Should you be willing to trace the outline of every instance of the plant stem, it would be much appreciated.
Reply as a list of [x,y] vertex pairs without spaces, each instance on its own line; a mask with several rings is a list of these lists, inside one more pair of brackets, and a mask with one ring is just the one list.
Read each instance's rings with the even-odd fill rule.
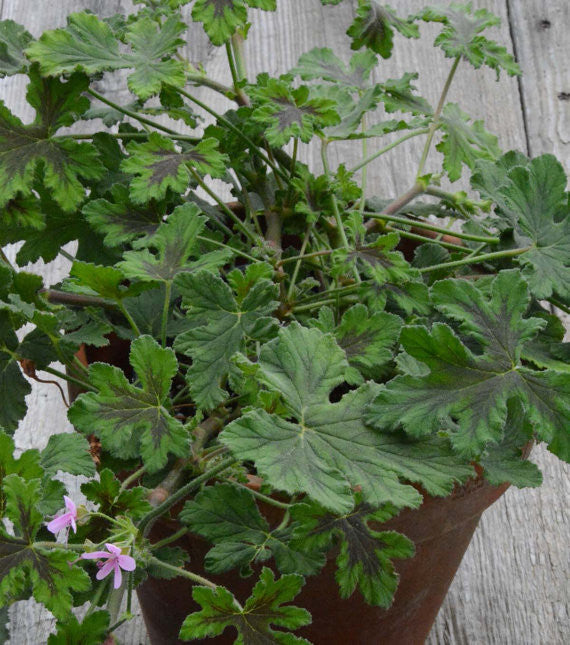
[[122,107],[90,88],[88,88],[87,93],[116,110],[140,122],[148,125],[158,130],[165,132],[169,134],[178,136],[178,133],[167,127],[153,121],[141,115],[126,108]]
[[116,308],[116,303],[113,301],[98,297],[86,295],[76,294],[50,289],[43,289],[38,292],[42,295],[45,296],[49,303],[62,304],[73,306]]
[[120,492],[126,490],[129,486],[143,475],[146,471],[146,466],[144,465],[135,471],[125,479],[122,483],[120,488]]
[[201,585],[214,589],[218,588],[216,584],[203,577],[179,567],[174,566],[162,561],[152,555],[149,561],[153,564],[168,571],[173,572],[182,577],[185,577]]
[[423,150],[422,155],[416,176],[420,177],[423,173],[431,145],[435,132],[439,126],[439,118],[443,108],[454,76],[462,56],[457,56],[454,61],[445,83],[436,109],[433,115],[433,120],[428,132],[428,136]]
[[2,259],[7,265],[9,267],[13,269],[15,269],[14,268],[12,264],[2,248],[0,246],[0,259]]
[[44,367],[41,371],[47,372],[53,375],[77,385],[83,389],[93,391],[97,391],[95,388],[86,382],[59,371],[54,368],[50,367]]
[[298,275],[303,257],[305,251],[310,238],[310,234],[313,227],[312,223],[308,227],[305,234],[300,251],[300,255],[295,266],[291,279],[290,285],[287,294],[287,300],[290,301],[292,297],[294,290],[295,285]]
[[255,244],[257,241],[256,237],[233,212],[207,185],[193,168],[190,168],[190,172],[198,184],[218,205],[222,210],[235,224],[239,230]]
[[298,305],[293,306],[293,312],[296,313],[306,311],[310,311],[316,308],[329,305],[337,304],[337,299],[328,299],[310,304],[303,305],[297,306]]
[[335,250],[329,249],[314,252],[302,255],[292,256],[283,259],[279,261],[279,265],[281,265],[289,262],[308,259],[316,257],[325,256],[332,254]]
[[176,491],[161,504],[145,515],[141,520],[138,527],[141,533],[145,534],[154,520],[167,511],[180,500],[209,480],[238,461],[233,457],[228,457],[219,464],[191,481],[187,484]]
[[117,306],[125,318],[128,322],[132,330],[137,337],[141,335],[141,333],[136,323],[124,305],[121,301],[117,301]]
[[217,120],[243,139],[244,141],[248,143],[260,158],[276,173],[286,180],[288,179],[284,172],[272,162],[257,144],[256,144],[246,135],[230,121],[223,116],[216,112],[206,104],[184,90],[180,88],[176,88],[176,91],[194,103],[214,117]]
[[289,503],[281,502],[259,492],[241,484],[237,482],[231,482],[247,490],[255,497],[261,501],[265,503],[281,509],[287,510],[292,506]]
[[49,549],[58,548],[63,550],[67,549],[75,551],[84,551],[85,548],[83,544],[62,544],[54,542],[44,541],[37,541],[32,544],[32,548],[45,548]]
[[350,169],[350,173],[354,173],[368,165],[368,164],[405,141],[412,138],[429,132],[429,128],[423,128],[421,129],[412,131],[392,142],[371,155],[365,158],[357,165]]
[[425,243],[434,243],[444,248],[458,252],[469,253],[470,249],[469,248],[446,242],[442,240],[429,238],[394,227],[387,225],[385,230],[397,232],[402,237]]
[[172,283],[169,279],[165,283],[165,295],[163,309],[162,313],[161,328],[161,339],[162,347],[166,347],[167,335],[167,327],[172,287]]
[[430,272],[435,270],[451,268],[464,265],[477,264],[486,261],[515,256],[520,255],[532,249],[534,247],[531,246],[519,249],[514,249],[490,253],[485,254],[478,256],[470,257],[459,260],[421,268],[418,270],[422,273]]
[[562,311],[567,314],[570,314],[570,307],[569,307],[560,301],[556,298],[551,296],[551,297],[547,299],[551,304]]
[[[109,135],[117,139],[147,139],[149,135],[149,132],[118,133],[108,133]],[[169,134],[169,138],[176,141],[186,141],[194,144],[198,143],[202,140],[198,137],[197,137],[172,133],[173,134]],[[86,133],[82,134],[78,133],[79,134],[70,134],[59,137],[53,137],[53,139],[61,139],[70,138],[78,140],[92,139],[96,133]]]
[[177,540],[182,537],[189,532],[189,528],[183,527],[171,535],[151,545],[151,549],[153,550],[161,548]]
[[212,244],[216,246],[228,249],[232,252],[253,262],[258,262],[259,260],[248,254],[240,250],[218,241],[203,236],[197,235],[196,239]]
[[[424,192],[424,186],[422,182],[416,182],[411,188],[388,204],[384,209],[380,215],[392,215],[400,210],[411,201]],[[376,227],[377,222],[373,220],[369,220],[365,225],[366,230],[370,232]]]
[[191,72],[187,72],[186,77],[188,82],[201,86],[207,87],[225,96],[230,99],[235,99],[235,93],[233,89],[209,78],[207,76],[197,73]]
[[384,213],[379,213],[365,212],[364,214],[375,219],[395,222],[406,225],[413,226],[417,228],[436,232],[445,235],[449,235],[457,238],[481,242],[488,244],[498,244],[501,240],[497,237],[485,237],[451,230],[425,223],[424,221],[390,215]]

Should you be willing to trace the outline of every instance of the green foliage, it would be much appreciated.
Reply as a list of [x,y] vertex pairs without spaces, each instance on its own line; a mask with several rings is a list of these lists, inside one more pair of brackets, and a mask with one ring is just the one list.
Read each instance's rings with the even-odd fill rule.
[[486,198],[492,199],[496,206],[495,221],[500,229],[512,228],[515,244],[520,248],[529,247],[528,251],[514,260],[523,267],[523,274],[535,298],[546,298],[555,293],[566,303],[570,303],[570,207],[566,187],[567,179],[562,166],[552,155],[543,155],[531,160],[518,153],[508,153],[495,163],[480,161],[472,178],[472,185]]
[[239,488],[231,484],[219,484],[212,487],[207,487],[192,500],[187,502],[179,517],[184,524],[188,525],[191,531],[213,542],[215,546],[206,554],[205,567],[209,572],[219,574],[236,567],[247,571],[251,564],[267,561],[273,555],[277,567],[281,573],[298,573],[304,575],[313,575],[324,566],[324,557],[314,553],[303,545],[296,549],[290,546],[292,528],[272,530],[259,511],[252,495],[243,488]]
[[500,442],[504,434],[508,400],[513,398],[523,404],[537,436],[549,443],[550,450],[565,460],[570,458],[567,433],[564,429],[569,418],[568,396],[570,392],[570,380],[567,375],[552,370],[534,371],[521,364],[521,347],[544,327],[544,320],[525,317],[529,301],[527,285],[515,270],[500,272],[493,282],[489,299],[468,282],[457,280],[440,281],[432,289],[432,298],[437,308],[448,317],[459,322],[461,331],[466,338],[476,342],[479,351],[475,353],[467,347],[446,323],[434,323],[431,330],[420,326],[403,328],[400,341],[407,353],[429,367],[430,374],[422,377],[405,375],[396,377],[385,386],[369,409],[368,419],[376,428],[393,429],[402,426],[414,437],[447,429],[458,452],[467,456],[478,455],[488,444]]
[[412,557],[414,553],[413,543],[406,537],[394,531],[378,531],[373,529],[370,524],[385,522],[395,513],[395,509],[388,507],[376,510],[365,504],[359,504],[351,512],[341,516],[332,515],[317,504],[300,504],[295,507],[294,516],[299,525],[295,531],[294,544],[302,544],[305,549],[312,548],[326,550],[340,543],[340,548],[336,560],[337,568],[336,579],[339,585],[341,598],[349,598],[358,587],[368,604],[386,608],[391,605],[398,582],[398,576],[391,560]]
[[35,546],[34,541],[42,523],[42,514],[36,509],[41,499],[41,482],[38,478],[26,481],[16,474],[11,474],[4,478],[3,487],[6,498],[6,515],[14,524],[15,536],[9,535],[4,528],[0,528],[0,604],[2,605],[32,594],[36,601],[40,602],[59,619],[67,619],[72,605],[72,591],[86,591],[90,585],[88,575],[79,567],[69,566],[74,554],[62,549],[53,549],[45,550]]
[[41,453],[41,466],[47,475],[54,475],[59,471],[61,471],[75,475],[92,476],[95,474],[95,465],[89,451],[89,444],[81,435],[73,433],[62,433],[64,434],[53,435],[49,438],[47,446]]
[[384,58],[390,58],[392,53],[394,30],[398,31],[401,35],[407,38],[419,38],[419,29],[409,20],[404,20],[398,17],[394,10],[390,6],[381,4],[378,0],[360,0],[355,19],[346,33],[352,38],[352,49],[359,49],[366,46]]
[[132,143],[127,147],[130,155],[122,164],[122,168],[127,174],[135,175],[130,184],[130,198],[137,204],[143,204],[152,199],[163,199],[169,190],[184,194],[189,187],[192,170],[204,174],[209,174],[213,177],[220,177],[224,174],[228,158],[219,153],[217,140],[210,138],[201,140],[196,146],[181,143],[179,151],[171,139],[155,132],[150,134],[146,143]]
[[110,469],[106,468],[99,472],[99,481],[90,481],[82,484],[81,490],[88,500],[98,505],[101,512],[109,516],[113,516],[129,514],[132,518],[137,519],[141,517],[149,511],[151,507],[147,499],[147,490],[140,486],[127,489],[121,489],[121,482],[115,477]]
[[32,40],[32,36],[22,26],[11,20],[0,21],[0,77],[9,76],[23,72],[29,65],[23,52]]
[[[230,370],[230,360],[235,353],[241,350],[246,339],[261,340],[274,332],[275,320],[269,317],[276,306],[277,291],[275,285],[264,277],[247,286],[244,292],[233,295],[232,290],[220,277],[205,271],[194,273],[184,273],[177,278],[176,285],[183,298],[183,305],[189,308],[186,316],[193,324],[193,328],[179,335],[174,342],[175,350],[192,358],[192,365],[187,372],[188,385],[193,398],[201,408],[212,409],[226,397],[221,382]],[[234,280],[239,273],[234,273]]]
[[159,27],[148,17],[141,18],[132,24],[127,31],[125,38],[132,48],[130,53],[120,52],[119,43],[110,26],[92,14],[86,12],[70,14],[66,28],[46,32],[28,48],[27,53],[31,60],[38,63],[43,74],[51,76],[77,71],[93,74],[103,71],[125,68],[135,68],[128,78],[129,89],[143,100],[159,93],[163,85],[183,86],[185,81],[184,63],[173,59],[178,47],[185,43],[180,37],[187,27],[173,14]]
[[412,18],[432,22],[442,23],[444,27],[441,33],[436,37],[434,44],[441,47],[447,57],[455,58],[460,57],[469,62],[473,67],[478,68],[485,65],[495,70],[498,78],[502,69],[512,76],[520,74],[519,66],[505,48],[481,35],[484,30],[500,24],[500,19],[486,9],[480,9],[473,11],[472,2],[464,4],[452,3],[448,6],[431,6],[423,9]]
[[255,109],[252,114],[252,120],[264,126],[266,139],[272,146],[283,146],[294,136],[305,142],[309,142],[315,133],[324,127],[337,124],[340,120],[336,110],[335,102],[329,99],[311,96],[309,87],[303,85],[295,89],[292,88],[288,79],[283,77],[279,79],[267,78],[256,86],[252,86],[250,92],[254,100]]
[[54,137],[60,128],[70,126],[79,119],[89,106],[89,102],[82,94],[89,83],[83,75],[74,75],[66,82],[41,77],[36,67],[30,69],[30,81],[26,99],[36,112],[36,119],[27,126],[0,101],[0,208],[19,195],[29,198],[32,194],[36,175],[64,211],[71,211],[84,199],[85,189],[81,180],[97,179],[102,175],[103,167],[99,161],[97,151],[90,143],[84,142],[79,143],[68,137]]
[[310,615],[306,610],[286,604],[293,600],[303,586],[303,578],[297,574],[285,575],[276,580],[271,570],[264,568],[250,596],[243,607],[239,606],[231,593],[224,587],[209,588],[205,587],[194,587],[192,594],[194,600],[203,608],[199,611],[187,616],[180,631],[180,638],[184,640],[193,640],[219,636],[228,627],[234,627],[238,632],[238,637],[235,642],[244,645],[253,645],[262,641],[293,645],[309,644],[306,640],[287,632],[273,630],[272,626],[293,630],[310,623]]
[[195,21],[202,22],[205,30],[213,44],[217,46],[223,45],[237,31],[245,29],[247,24],[247,7],[257,8],[273,12],[276,8],[276,0],[196,0],[192,10],[192,17]]
[[281,393],[286,410],[286,419],[255,408],[227,426],[219,438],[239,458],[254,461],[259,472],[274,488],[284,490],[291,494],[305,493],[332,512],[347,513],[355,506],[352,489],[358,485],[366,502],[377,507],[387,502],[400,506],[418,506],[422,498],[413,487],[400,483],[398,476],[420,482],[433,494],[444,494],[450,491],[455,479],[465,478],[472,470],[453,457],[450,452],[439,451],[443,446],[438,447],[435,468],[424,444],[401,441],[397,436],[380,434],[367,427],[363,420],[365,410],[378,392],[378,387],[369,382],[346,394],[338,402],[330,403],[330,392],[346,380],[348,362],[332,336],[315,329],[309,330],[294,323],[279,332],[279,337],[262,347],[258,364],[258,378],[268,389]]
[[86,616],[80,624],[75,616],[70,615],[63,621],[58,622],[57,627],[57,633],[49,635],[46,645],[98,645],[105,640],[109,627],[110,618],[108,612],[104,611],[95,611],[90,615]]
[[130,362],[137,375],[142,387],[136,387],[130,384],[121,369],[102,363],[95,363],[90,368],[90,381],[98,391],[80,395],[70,409],[68,414],[71,421],[79,430],[87,434],[96,433],[105,448],[117,457],[126,458],[141,456],[149,471],[156,471],[166,465],[168,454],[183,456],[187,449],[187,435],[181,423],[171,415],[165,406],[172,379],[177,371],[177,362],[173,351],[168,348],[162,348],[150,337],[142,336],[131,343]]

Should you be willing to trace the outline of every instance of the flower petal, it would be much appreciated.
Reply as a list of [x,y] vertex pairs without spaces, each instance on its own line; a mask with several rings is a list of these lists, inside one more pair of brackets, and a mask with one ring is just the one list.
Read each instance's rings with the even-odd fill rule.
[[72,500],[68,497],[64,495],[65,506],[68,512],[71,513],[75,518],[77,515],[77,511],[76,506]]
[[116,562],[113,560],[109,560],[100,568],[96,575],[96,580],[101,580],[105,577],[112,571],[116,568]]
[[117,560],[115,560],[113,564],[114,564],[114,589],[118,589],[121,585],[122,581],[122,576],[120,567]]
[[85,559],[95,559],[106,558],[110,558],[113,556],[109,553],[104,551],[96,551],[94,552],[88,552],[81,554],[80,558]]
[[51,521],[47,525],[47,529],[52,533],[56,534],[63,529],[69,524],[69,519],[66,513],[58,517]]
[[109,552],[113,554],[114,556],[118,556],[121,555],[121,549],[115,545],[108,543],[105,544],[105,545]]
[[75,519],[76,518],[72,517],[70,519],[70,525],[72,528],[74,533],[78,532],[77,531],[77,528]]
[[126,555],[120,555],[117,559],[119,565],[123,570],[128,571],[133,571],[136,567],[136,563],[135,559],[130,556]]

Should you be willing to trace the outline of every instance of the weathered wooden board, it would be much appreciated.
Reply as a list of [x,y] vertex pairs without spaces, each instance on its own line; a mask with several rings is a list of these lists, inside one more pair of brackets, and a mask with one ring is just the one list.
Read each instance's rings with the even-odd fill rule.
[[[429,645],[474,645],[533,644],[555,645],[566,641],[570,632],[566,577],[568,569],[566,539],[569,524],[565,506],[570,490],[569,471],[541,449],[534,457],[545,473],[545,485],[537,491],[509,491],[484,517],[432,631]],[[570,102],[563,99],[570,91],[567,63],[570,51],[566,32],[570,26],[570,7],[566,0],[475,0],[474,5],[491,9],[503,19],[496,37],[512,49],[513,43],[526,75],[521,82],[503,77],[497,84],[493,72],[462,69],[448,96],[473,115],[484,120],[491,131],[498,132],[501,146],[539,153],[552,151],[567,162],[570,137]],[[246,53],[249,74],[283,72],[293,66],[301,53],[317,46],[329,46],[345,59],[351,55],[344,33],[353,15],[355,2],[323,8],[318,0],[281,0],[278,14],[255,11]],[[26,25],[35,36],[47,28],[63,25],[68,12],[85,8],[106,16],[128,6],[128,0],[66,0],[39,3],[35,0],[0,0],[0,18],[11,18]],[[379,80],[413,70],[420,71],[419,87],[427,98],[436,102],[451,62],[425,43],[397,39],[395,57],[381,64],[375,76]],[[34,383],[30,400],[32,411],[15,436],[21,449],[46,442],[49,435],[69,428],[57,390]],[[412,140],[370,166],[367,179],[370,194],[394,195],[408,187],[417,167],[422,141]],[[49,615],[33,602],[22,602],[11,611],[12,645],[44,643],[52,622]],[[187,54],[192,61],[202,62],[210,75],[220,81],[229,82],[224,51],[211,46],[199,26],[188,37]],[[22,78],[0,80],[0,97],[22,116],[31,117],[24,104]],[[356,162],[360,153],[358,145],[334,144],[330,153],[332,164]],[[148,643],[139,617],[119,631],[125,645]],[[120,103],[129,99],[116,76],[101,81],[99,89]],[[55,283],[68,264],[64,260],[44,268],[47,283]],[[195,92],[221,111],[230,105],[207,89]],[[418,10],[425,3],[419,0],[402,0],[395,5],[402,14]],[[302,159],[319,166],[319,150],[303,145]],[[425,25],[422,32],[435,35],[438,29]]]

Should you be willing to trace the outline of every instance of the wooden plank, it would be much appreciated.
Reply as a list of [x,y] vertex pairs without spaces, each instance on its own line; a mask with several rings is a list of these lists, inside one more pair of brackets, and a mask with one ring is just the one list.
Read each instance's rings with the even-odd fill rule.
[[[563,505],[568,492],[561,466],[545,458],[542,450],[537,461],[547,469],[544,487],[538,491],[511,491],[486,514],[451,589],[429,640],[430,644],[517,643],[561,643],[564,630],[569,631],[561,575],[565,569],[562,550],[568,527]],[[252,28],[246,50],[250,77],[264,70],[276,75],[292,67],[301,53],[317,46],[329,46],[346,60],[351,53],[344,33],[353,16],[354,2],[323,8],[318,0],[280,0],[278,14],[252,11]],[[465,67],[454,85],[449,96],[477,118],[484,118],[490,131],[499,132],[502,147],[525,149],[526,137],[517,80],[502,78],[498,84],[492,71],[477,72]],[[423,43],[405,42],[396,36],[396,55],[391,61],[382,61],[375,78],[379,80],[417,69],[420,73],[419,88],[435,104],[451,63],[428,45],[433,38],[427,35]],[[128,5],[126,1],[66,0],[36,9],[38,0],[4,0],[1,16],[23,22],[36,35],[47,28],[64,24],[66,13],[86,7],[102,15],[113,13]],[[416,167],[423,142],[414,139],[369,167],[369,193],[393,195],[407,188]],[[43,441],[67,423],[57,392],[34,388],[33,411],[17,433],[18,446],[27,447],[41,435]],[[13,643],[41,644],[53,622],[34,602],[18,603],[12,613]],[[224,50],[212,47],[199,26],[192,27],[188,39],[187,54],[192,61],[202,62],[210,75],[220,81],[229,82]],[[23,107],[21,79],[8,79],[0,83],[0,95],[20,114],[30,115]],[[488,8],[501,16],[503,23],[496,37],[510,47],[507,0],[479,0],[474,6]],[[140,618],[123,627],[120,634],[125,645],[147,643]],[[358,161],[358,145],[336,144],[331,149],[332,163]],[[100,83],[98,90],[112,93],[117,103],[130,100],[114,76]],[[541,80],[538,61],[523,60],[523,43],[519,44],[523,67],[535,65],[537,92],[551,87],[552,79]],[[231,106],[209,90],[195,90],[195,95],[210,102],[219,112]],[[313,146],[302,146],[302,159],[318,168],[320,152]],[[424,3],[416,0],[398,2],[400,13],[417,11]],[[65,265],[55,264],[46,268],[47,281],[53,281]],[[548,2],[550,13],[559,15],[565,0]],[[543,43],[543,61],[552,57],[552,45]],[[425,34],[437,34],[437,27],[426,25],[421,28]],[[526,15],[513,31],[523,33]],[[542,119],[534,116],[537,130],[543,125]],[[430,159],[434,168],[437,160],[435,153]],[[527,122],[532,117],[527,103]]]

